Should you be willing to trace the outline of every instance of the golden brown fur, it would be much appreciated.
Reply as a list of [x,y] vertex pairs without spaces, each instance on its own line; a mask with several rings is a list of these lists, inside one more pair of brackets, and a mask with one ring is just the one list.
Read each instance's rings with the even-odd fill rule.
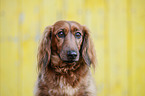
[[91,63],[95,69],[95,55],[94,48],[92,42],[90,38],[89,31],[85,26],[83,26],[76,22],[72,21],[59,21],[54,24],[54,25],[46,27],[41,41],[39,46],[38,55],[38,66],[39,74],[37,82],[37,84],[35,92],[35,96],[95,96],[95,92],[96,92],[95,88],[95,84],[93,84],[93,82],[90,71],[90,65]]

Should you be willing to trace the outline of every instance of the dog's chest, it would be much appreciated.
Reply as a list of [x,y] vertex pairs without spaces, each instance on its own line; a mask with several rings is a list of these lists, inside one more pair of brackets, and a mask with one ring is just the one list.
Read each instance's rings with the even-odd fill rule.
[[52,96],[54,94],[57,96],[74,96],[75,93],[79,91],[77,90],[80,88],[77,87],[73,88],[72,86],[68,84],[62,79],[60,79],[59,83],[58,88],[55,88],[51,90],[49,90],[49,94],[50,92]]
[[60,90],[62,90],[62,91],[70,96],[74,94],[78,91],[78,87],[73,88],[71,85],[67,84],[64,83],[64,80],[60,80],[59,87],[60,85]]

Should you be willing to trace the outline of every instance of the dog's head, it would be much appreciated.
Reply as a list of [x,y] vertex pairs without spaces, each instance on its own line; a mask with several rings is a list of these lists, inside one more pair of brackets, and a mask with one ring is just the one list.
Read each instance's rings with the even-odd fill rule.
[[89,30],[84,26],[83,26],[76,22],[72,21],[59,21],[54,24],[54,25],[47,27],[46,28],[39,47],[38,58],[38,66],[40,70],[42,67],[46,68],[46,67],[50,62],[50,61],[54,63],[56,65],[54,66],[60,65],[60,62],[62,62],[66,64],[70,64],[76,62],[77,62],[81,59],[83,59],[88,66],[92,63],[94,67],[95,59],[95,54],[93,45],[91,39],[90,41]]

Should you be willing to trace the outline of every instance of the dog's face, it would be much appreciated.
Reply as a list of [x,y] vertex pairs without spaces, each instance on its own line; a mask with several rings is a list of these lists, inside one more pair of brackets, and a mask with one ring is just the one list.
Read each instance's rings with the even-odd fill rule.
[[59,21],[54,24],[54,25],[46,27],[41,41],[39,46],[38,57],[38,68],[41,69],[43,68],[41,67],[47,68],[48,64],[52,63],[50,64],[53,66],[64,66],[68,64],[76,64],[76,62],[82,61],[89,66],[92,63],[94,67],[95,59],[95,54],[93,45],[90,39],[89,32],[89,30],[84,26],[79,24],[79,23],[72,21]]
[[59,56],[62,61],[70,63],[74,62],[79,60],[81,45],[82,45],[83,37],[84,34],[82,30],[82,26],[79,24],[75,22],[63,21],[59,21],[57,22],[53,25],[52,38],[52,52],[56,52]]

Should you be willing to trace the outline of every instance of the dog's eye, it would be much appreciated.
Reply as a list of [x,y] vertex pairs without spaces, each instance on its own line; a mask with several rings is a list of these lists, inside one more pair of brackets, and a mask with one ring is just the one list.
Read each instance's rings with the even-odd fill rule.
[[81,33],[80,32],[76,32],[75,35],[75,37],[79,39],[80,37],[81,39]]
[[62,30],[57,33],[57,34],[59,38],[61,38],[65,37],[64,30]]

